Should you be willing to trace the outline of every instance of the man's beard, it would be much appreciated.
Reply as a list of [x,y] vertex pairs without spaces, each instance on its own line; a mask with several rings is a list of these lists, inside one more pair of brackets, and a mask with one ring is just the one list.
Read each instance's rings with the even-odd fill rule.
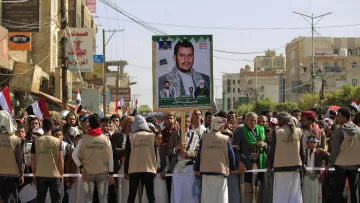
[[176,60],[176,65],[178,70],[184,73],[190,73],[192,69],[192,65],[190,69],[186,70],[181,69],[178,67],[180,67],[178,62]]
[[169,86],[165,86],[165,89],[169,89]]
[[204,88],[204,85],[200,85],[200,88]]

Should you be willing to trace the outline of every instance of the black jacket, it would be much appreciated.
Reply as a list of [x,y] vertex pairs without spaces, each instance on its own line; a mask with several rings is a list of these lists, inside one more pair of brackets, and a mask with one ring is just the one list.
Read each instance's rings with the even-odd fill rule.
[[110,138],[111,143],[113,152],[114,168],[114,172],[116,173],[120,168],[122,163],[121,162],[121,157],[124,156],[125,156],[125,146],[122,145],[123,141],[123,134],[121,133],[114,133]]

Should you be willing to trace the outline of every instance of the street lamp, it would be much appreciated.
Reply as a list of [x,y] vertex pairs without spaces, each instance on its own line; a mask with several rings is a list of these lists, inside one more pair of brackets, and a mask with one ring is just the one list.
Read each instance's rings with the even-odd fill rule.
[[319,95],[320,97],[320,108],[323,109],[324,107],[324,88],[326,81],[324,79],[324,74],[323,67],[321,66],[318,71],[318,74],[322,75],[321,76],[321,90],[319,94],[321,95]]

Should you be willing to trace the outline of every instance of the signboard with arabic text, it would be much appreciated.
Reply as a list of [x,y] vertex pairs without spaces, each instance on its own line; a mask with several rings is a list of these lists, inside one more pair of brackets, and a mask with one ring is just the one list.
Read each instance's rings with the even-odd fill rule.
[[2,15],[2,26],[8,29],[9,32],[40,32],[40,0],[29,0],[25,1],[11,0],[6,2],[2,2]]
[[69,71],[93,72],[93,28],[70,28],[70,33],[67,33],[66,51],[66,55],[68,59],[68,67]]

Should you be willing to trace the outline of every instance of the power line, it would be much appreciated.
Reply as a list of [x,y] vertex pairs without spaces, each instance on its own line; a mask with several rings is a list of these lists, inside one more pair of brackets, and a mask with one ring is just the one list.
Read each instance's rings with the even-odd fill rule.
[[[254,31],[263,30],[302,30],[311,29],[311,27],[235,27],[207,26],[195,25],[175,24],[171,24],[156,22],[146,22],[147,24],[165,26],[172,27],[176,27],[202,29],[226,30],[238,30],[247,31],[256,30]],[[349,27],[360,26],[359,22],[358,24],[354,24],[334,25],[329,25],[313,27],[318,29],[335,28]],[[134,21],[130,20],[115,18],[109,18],[102,16],[92,16],[95,18],[101,18],[126,22],[130,22],[134,23]]]
[[138,24],[151,32],[152,32],[158,35],[166,35],[166,33],[158,29],[147,24],[143,21],[131,14],[122,9],[116,5],[113,4],[113,3],[106,0],[99,0],[103,3],[113,9],[130,19]]

